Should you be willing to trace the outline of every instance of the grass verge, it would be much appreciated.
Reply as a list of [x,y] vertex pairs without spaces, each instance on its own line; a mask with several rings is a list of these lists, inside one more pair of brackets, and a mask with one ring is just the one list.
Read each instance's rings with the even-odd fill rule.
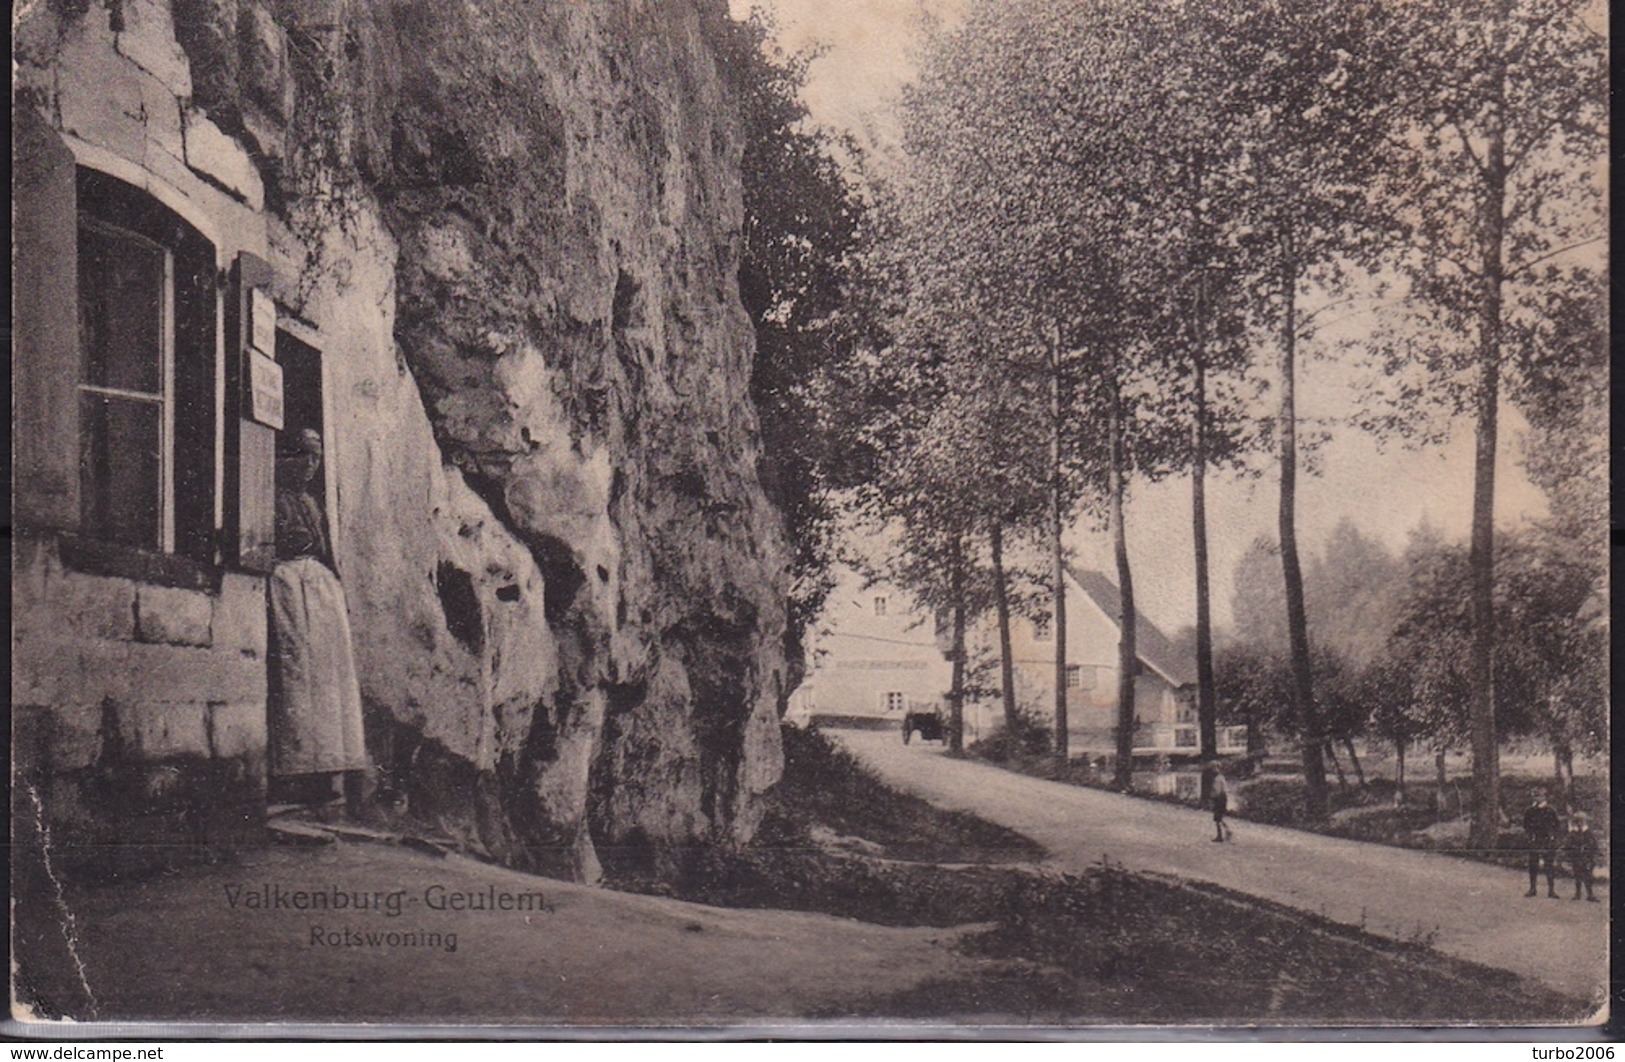
[[1447,958],[1418,943],[1394,942],[1222,889],[1103,868],[1077,878],[1016,873],[988,897],[993,926],[964,940],[964,950],[991,960],[986,975],[932,983],[872,1001],[860,1016],[902,1016],[987,1022],[1120,1024],[1406,1025],[1427,1024],[1564,1024],[1585,1021],[1595,1008],[1508,973]]
[[970,814],[939,809],[920,798],[891,789],[864,768],[850,753],[838,748],[816,730],[784,726],[785,769],[781,782],[771,793],[755,847],[770,850],[803,849],[829,843],[829,837],[860,839],[865,850],[894,860],[966,863],[1015,862],[1043,859],[1044,849],[1029,838]]

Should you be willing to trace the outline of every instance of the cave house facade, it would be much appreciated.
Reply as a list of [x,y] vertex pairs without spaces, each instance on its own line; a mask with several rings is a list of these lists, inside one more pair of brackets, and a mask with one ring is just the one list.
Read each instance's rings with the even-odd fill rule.
[[785,592],[783,532],[756,479],[756,418],[747,396],[753,337],[738,297],[739,141],[727,89],[706,41],[722,3],[446,6],[336,0],[49,0],[14,17],[14,835],[21,844],[52,838],[58,854],[123,852],[136,863],[173,840],[204,847],[261,837],[266,813],[267,573],[272,565],[277,434],[315,428],[327,445],[321,491],[349,607],[376,781],[466,846],[511,865],[593,880],[604,843],[644,859],[668,846],[749,836],[759,796],[779,776]]

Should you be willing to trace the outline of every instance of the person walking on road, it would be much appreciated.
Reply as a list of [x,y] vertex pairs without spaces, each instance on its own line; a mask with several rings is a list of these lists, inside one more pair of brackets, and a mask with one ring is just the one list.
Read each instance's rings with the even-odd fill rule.
[[1590,830],[1588,816],[1583,812],[1577,812],[1572,817],[1571,826],[1564,847],[1575,881],[1573,901],[1580,901],[1583,884],[1586,901],[1597,902],[1593,892],[1594,869],[1599,855],[1597,838]]
[[1528,848],[1528,865],[1529,887],[1525,897],[1535,897],[1538,891],[1538,878],[1543,864],[1547,883],[1547,897],[1556,898],[1555,883],[1555,867],[1561,835],[1561,822],[1556,810],[1549,805],[1546,790],[1536,790],[1534,801],[1524,814],[1522,822]]
[[1212,773],[1210,796],[1211,805],[1216,834],[1212,841],[1221,843],[1232,838],[1232,832],[1225,820],[1228,811],[1229,801],[1224,772],[1216,768],[1208,768]]

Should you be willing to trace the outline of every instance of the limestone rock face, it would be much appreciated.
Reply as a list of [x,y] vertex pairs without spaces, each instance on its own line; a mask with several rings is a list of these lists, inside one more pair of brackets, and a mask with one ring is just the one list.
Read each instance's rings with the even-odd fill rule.
[[778,524],[755,479],[756,424],[748,396],[752,334],[735,286],[741,217],[737,138],[702,36],[699,12],[684,4],[630,3],[502,8],[432,5],[398,28],[404,77],[393,117],[386,215],[401,242],[396,335],[428,399],[436,434],[447,455],[537,557],[549,586],[548,619],[563,635],[555,748],[534,750],[589,780],[594,833],[613,842],[677,843],[750,829],[750,796],[775,779],[784,592]]
[[[251,148],[264,173],[283,300],[319,326],[329,364],[331,466],[338,485],[339,566],[349,594],[373,751],[413,811],[514,865],[593,878],[599,851],[645,860],[690,844],[739,841],[754,830],[756,796],[778,778],[787,553],[780,522],[756,479],[757,424],[748,393],[754,339],[736,290],[741,218],[738,130],[707,44],[707,21],[727,17],[718,0],[555,0],[446,4],[420,0],[175,0],[176,35],[193,62],[194,106]],[[280,92],[273,75],[285,69],[296,91]]]
[[685,3],[597,4],[391,5],[372,10],[372,79],[357,92],[357,155],[397,246],[395,343],[422,397],[449,480],[464,480],[492,514],[479,533],[522,543],[540,573],[541,603],[523,586],[505,645],[473,647],[498,681],[518,652],[526,675],[479,720],[429,704],[427,715],[493,736],[443,742],[494,786],[493,832],[511,860],[545,866],[558,857],[531,854],[566,847],[575,874],[594,874],[593,838],[617,852],[650,855],[677,846],[749,835],[755,795],[778,777],[777,711],[785,596],[779,524],[755,480],[756,421],[747,395],[753,339],[735,289],[741,220],[737,136],[703,37],[702,18],[721,16]]

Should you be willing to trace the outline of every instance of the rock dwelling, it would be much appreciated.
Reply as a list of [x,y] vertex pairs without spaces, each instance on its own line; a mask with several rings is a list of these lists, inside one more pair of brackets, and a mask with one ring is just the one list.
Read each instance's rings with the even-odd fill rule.
[[130,868],[260,836],[267,796],[267,574],[274,563],[278,440],[311,428],[326,442],[315,491],[348,603],[372,777],[422,821],[507,864],[592,880],[606,841],[626,860],[656,860],[679,845],[749,836],[760,793],[779,776],[785,594],[782,531],[756,480],[756,418],[747,398],[754,339],[736,290],[740,234],[739,136],[707,36],[727,11],[720,1],[441,5],[385,0],[42,0],[14,16],[14,837],[31,852],[50,840],[56,867]]

